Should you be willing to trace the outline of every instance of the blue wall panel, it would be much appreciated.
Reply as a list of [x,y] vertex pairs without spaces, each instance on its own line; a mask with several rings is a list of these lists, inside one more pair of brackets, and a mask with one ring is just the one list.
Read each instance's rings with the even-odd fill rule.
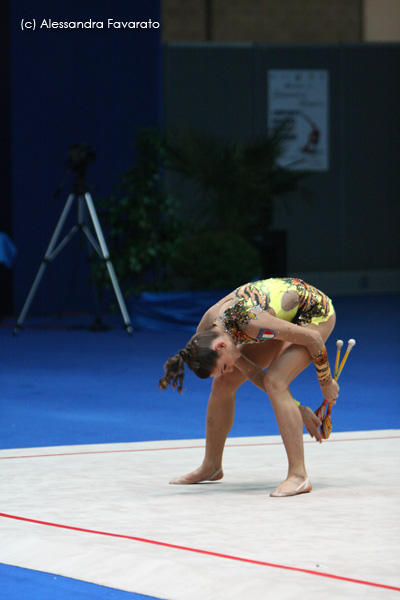
[[[67,177],[60,196],[55,199],[54,194],[64,174],[68,150],[71,144],[85,142],[91,144],[98,157],[89,167],[87,180],[94,200],[109,193],[119,174],[133,164],[133,140],[139,128],[160,125],[161,115],[161,28],[108,29],[108,18],[125,22],[160,22],[160,0],[121,0],[117,3],[105,0],[80,2],[40,0],[33,2],[16,0],[11,3],[11,93],[13,221],[13,237],[19,251],[14,271],[15,312],[19,312],[26,297],[72,186],[73,175]],[[87,283],[86,247],[75,240],[48,268],[36,295],[30,313],[43,314],[63,308],[69,311],[90,309],[93,301]],[[39,26],[44,19],[63,22],[98,21],[105,23],[103,29],[51,29]],[[36,20],[36,30],[21,30],[21,19]],[[74,224],[77,216],[73,214],[69,224]]]

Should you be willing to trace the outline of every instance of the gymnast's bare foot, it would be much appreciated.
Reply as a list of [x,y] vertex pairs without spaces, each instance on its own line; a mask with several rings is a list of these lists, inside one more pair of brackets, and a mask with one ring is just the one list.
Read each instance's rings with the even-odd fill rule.
[[297,477],[299,476],[290,476],[272,492],[269,496],[276,497],[283,497],[292,496],[304,493],[308,493],[312,490],[312,486],[307,476]]
[[202,466],[194,471],[188,474],[172,479],[168,484],[179,485],[187,485],[199,483],[203,481],[216,481],[222,479],[224,475],[221,467],[216,470],[207,470]]

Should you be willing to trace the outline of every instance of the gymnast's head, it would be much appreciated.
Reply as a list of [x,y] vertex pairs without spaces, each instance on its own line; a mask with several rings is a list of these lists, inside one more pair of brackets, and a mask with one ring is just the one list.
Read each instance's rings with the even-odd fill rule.
[[234,363],[237,358],[240,354],[236,349],[229,336],[218,329],[214,329],[203,333],[194,335],[186,345],[184,349],[182,349],[174,356],[168,359],[164,366],[165,375],[159,380],[159,388],[164,390],[170,385],[180,393],[183,391],[182,386],[185,375],[185,365],[199,377],[203,379],[211,377],[217,377],[225,372],[232,371]]

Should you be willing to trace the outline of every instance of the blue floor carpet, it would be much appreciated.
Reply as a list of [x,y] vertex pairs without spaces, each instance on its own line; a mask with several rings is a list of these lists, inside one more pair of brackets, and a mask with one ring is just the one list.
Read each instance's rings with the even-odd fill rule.
[[[130,337],[118,322],[111,331],[96,333],[84,329],[38,328],[27,326],[14,338],[10,327],[0,327],[1,392],[0,448],[12,448],[172,439],[199,438],[204,437],[204,420],[211,380],[199,380],[189,371],[185,380],[185,392],[180,395],[170,390],[161,393],[157,388],[165,360],[185,344],[189,336],[186,332],[171,333],[137,332]],[[398,333],[400,329],[399,297],[336,298],[337,326],[327,344],[330,361],[334,362],[337,338],[358,340],[340,377],[341,390],[339,404],[334,410],[335,431],[381,429],[399,427],[399,352]],[[233,436],[271,435],[278,433],[273,414],[265,395],[247,382],[237,394],[237,408]],[[317,409],[321,400],[320,391],[313,367],[311,365],[292,385],[293,395],[303,403]]]
[[159,600],[143,595],[126,592],[54,575],[0,564],[0,572],[1,592],[3,600]]

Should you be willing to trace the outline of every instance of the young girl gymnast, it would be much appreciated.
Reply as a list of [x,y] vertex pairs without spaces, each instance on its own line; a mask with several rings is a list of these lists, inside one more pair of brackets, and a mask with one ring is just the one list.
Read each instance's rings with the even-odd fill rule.
[[270,495],[274,497],[284,497],[310,492],[312,488],[305,467],[303,439],[303,422],[310,435],[321,442],[320,421],[309,407],[303,406],[293,399],[289,387],[291,383],[310,363],[314,362],[323,397],[334,405],[340,388],[331,375],[325,343],[334,328],[336,316],[331,300],[319,290],[298,278],[273,278],[243,285],[209,308],[200,321],[196,333],[176,355],[168,359],[164,366],[165,373],[158,385],[163,390],[170,385],[182,393],[185,365],[201,378],[213,377],[212,387],[207,410],[205,457],[200,467],[192,472],[174,479],[169,483],[183,485],[218,480],[223,477],[222,459],[225,442],[233,424],[236,391],[247,379],[267,393],[273,408],[288,459],[288,476]]

